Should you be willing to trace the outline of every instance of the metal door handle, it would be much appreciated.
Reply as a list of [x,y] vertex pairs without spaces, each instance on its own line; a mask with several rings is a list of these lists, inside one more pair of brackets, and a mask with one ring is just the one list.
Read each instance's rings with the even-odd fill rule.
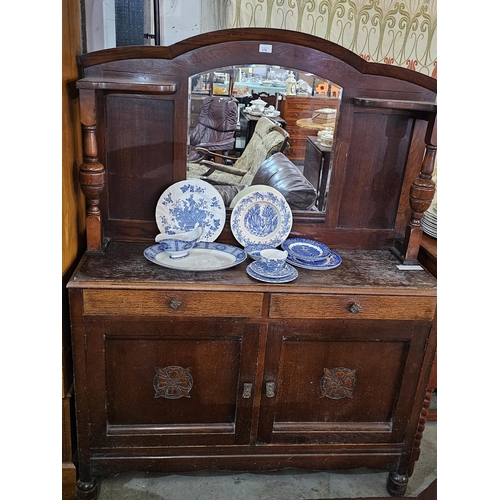
[[275,383],[273,382],[267,382],[266,385],[266,396],[269,398],[273,398],[275,395]]
[[251,397],[252,387],[252,383],[244,383],[243,386],[243,392],[242,397],[246,399],[252,398]]

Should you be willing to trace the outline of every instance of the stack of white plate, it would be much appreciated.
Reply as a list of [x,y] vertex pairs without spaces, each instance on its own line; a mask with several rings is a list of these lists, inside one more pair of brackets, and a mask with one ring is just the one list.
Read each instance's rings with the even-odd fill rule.
[[437,239],[437,205],[433,205],[423,214],[422,221],[422,228],[423,232]]

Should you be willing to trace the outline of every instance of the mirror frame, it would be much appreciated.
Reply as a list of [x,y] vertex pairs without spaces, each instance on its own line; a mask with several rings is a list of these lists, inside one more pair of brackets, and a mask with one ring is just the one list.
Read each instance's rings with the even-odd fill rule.
[[[167,169],[162,173],[165,187],[186,177],[188,82],[189,76],[221,67],[250,64],[276,64],[315,74],[340,86],[343,90],[339,116],[327,210],[319,215],[302,213],[295,216],[291,235],[315,238],[338,248],[386,248],[403,237],[412,216],[409,200],[411,184],[418,178],[436,114],[437,80],[409,69],[368,62],[342,46],[312,35],[294,31],[264,28],[246,28],[222,30],[195,36],[168,47],[153,46],[120,47],[86,54],[77,58],[83,76],[77,83],[80,93],[80,111],[83,128],[84,160],[80,168],[80,182],[87,201],[87,241],[89,249],[99,250],[106,239],[148,240],[158,231],[153,217],[146,220],[130,217],[115,217],[110,212],[109,188],[112,181],[108,174],[109,162],[106,140],[107,115],[106,100],[108,95],[125,94],[172,101],[173,105],[170,123],[173,140]],[[363,127],[378,113],[385,122],[397,114],[409,126],[406,133],[404,158],[396,157],[393,151],[379,151],[380,155],[391,154],[398,162],[399,185],[387,187],[392,205],[386,209],[383,200],[370,201],[380,213],[381,219],[366,223],[367,213],[357,219],[348,215],[354,211],[370,211],[352,204],[353,193],[346,189],[346,180],[352,182],[353,168],[360,169],[355,174],[372,182],[375,164],[370,158],[352,165]],[[220,239],[224,242],[235,242],[227,220]],[[352,140],[357,140],[355,149],[349,147]],[[371,188],[365,185],[358,189]]]

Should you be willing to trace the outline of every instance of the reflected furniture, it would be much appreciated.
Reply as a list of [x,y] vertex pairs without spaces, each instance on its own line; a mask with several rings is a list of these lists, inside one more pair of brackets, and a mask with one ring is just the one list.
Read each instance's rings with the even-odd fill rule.
[[[195,163],[188,163],[188,178],[199,178],[215,184],[244,185],[250,185],[256,173],[264,161],[275,153],[285,151],[288,146],[289,134],[272,120],[261,116],[255,127],[255,131],[240,157],[231,157],[214,153],[202,147],[195,147],[196,151],[209,157],[213,156],[214,160],[204,159],[199,160]],[[223,161],[232,162],[224,165]]]
[[318,130],[324,127],[313,128],[301,126],[296,122],[303,120],[311,120],[315,110],[326,108],[338,109],[339,99],[334,97],[310,96],[285,96],[280,101],[279,109],[282,117],[287,122],[288,130],[290,137],[290,150],[287,154],[292,161],[303,161],[305,156],[306,142],[307,136],[316,135]]
[[205,155],[196,151],[195,147],[202,147],[206,150],[224,155],[226,155],[234,148],[235,140],[235,134],[238,122],[238,104],[237,100],[230,97],[216,96],[209,96],[203,100],[198,120],[198,124],[190,131],[190,147],[189,162],[201,160]]
[[[413,271],[422,237],[420,221],[434,194],[432,175],[435,155],[436,81],[413,71],[367,62],[341,46],[305,33],[259,28],[221,30],[200,35],[168,47],[121,47],[80,56],[81,77],[78,82],[84,154],[78,177],[85,197],[87,250],[69,282],[78,448],[78,499],[97,499],[100,477],[130,470],[165,472],[203,470],[272,470],[289,467],[313,470],[364,467],[388,471],[387,488],[391,495],[403,495],[417,457],[428,408],[426,391],[435,351],[436,278],[425,270]],[[335,82],[342,89],[326,207],[321,211],[294,211],[290,237],[316,238],[341,255],[342,265],[326,272],[300,268],[297,280],[282,285],[257,282],[246,273],[247,262],[218,272],[183,271],[161,267],[143,258],[144,249],[155,243],[155,205],[166,187],[186,178],[189,93],[189,76],[239,64],[270,64],[274,62]],[[226,224],[217,241],[238,245],[231,232],[228,209]]]
[[[285,199],[292,210],[301,211],[316,210],[315,203],[317,196],[317,192],[313,185],[306,179],[296,166],[282,152],[277,152],[264,161],[255,174],[251,182],[250,186],[262,185],[276,189]],[[234,208],[236,196],[248,186],[242,184],[240,185],[213,185],[221,195],[227,208]]]
[[308,136],[306,142],[306,146],[304,168],[304,175],[317,190],[318,194],[316,201],[316,205],[319,210],[323,210],[325,200],[326,186],[328,179],[329,167],[331,163],[331,157],[332,147],[322,145],[315,136]]
[[[255,130],[255,127],[260,117],[261,116],[254,116],[242,111],[240,115],[240,122],[242,131],[244,131],[245,144],[248,144]],[[279,117],[272,117],[272,120],[279,124],[282,128],[286,130],[286,122],[283,118]]]

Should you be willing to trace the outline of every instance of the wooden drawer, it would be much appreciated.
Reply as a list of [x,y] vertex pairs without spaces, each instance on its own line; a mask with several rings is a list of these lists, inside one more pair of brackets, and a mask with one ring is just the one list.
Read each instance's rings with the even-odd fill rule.
[[436,301],[434,297],[413,297],[391,296],[361,295],[338,295],[334,296],[322,295],[290,294],[273,294],[271,298],[269,317],[274,318],[335,319],[369,319],[392,320],[432,320],[436,306]]
[[84,314],[95,315],[183,316],[253,317],[262,317],[263,293],[239,293],[195,291],[126,290],[84,290]]

